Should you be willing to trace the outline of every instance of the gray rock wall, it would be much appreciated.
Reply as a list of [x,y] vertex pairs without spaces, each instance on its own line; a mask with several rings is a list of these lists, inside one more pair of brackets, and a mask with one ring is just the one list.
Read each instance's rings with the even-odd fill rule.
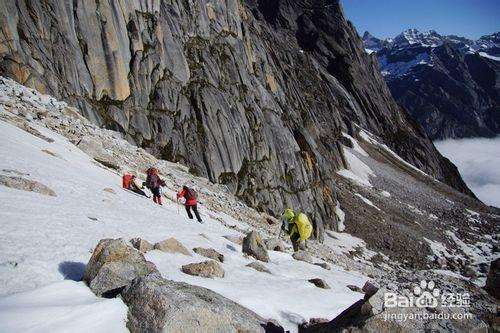
[[362,43],[351,24],[347,22],[337,1],[306,0],[296,1],[274,0],[270,1],[240,0],[215,1],[201,0],[149,0],[55,1],[4,0],[0,4],[0,74],[11,77],[24,84],[66,100],[80,108],[85,116],[98,123],[123,132],[128,140],[146,148],[159,157],[189,165],[194,173],[207,176],[212,181],[226,184],[248,204],[275,215],[288,206],[295,206],[314,216],[317,222],[331,227],[334,223],[333,208],[336,202],[335,185],[331,175],[344,165],[339,139],[343,130],[352,134],[355,123],[383,137],[387,144],[416,166],[462,191],[468,191],[455,168],[437,152],[430,141],[416,125],[411,124],[392,98],[372,58],[364,53]]

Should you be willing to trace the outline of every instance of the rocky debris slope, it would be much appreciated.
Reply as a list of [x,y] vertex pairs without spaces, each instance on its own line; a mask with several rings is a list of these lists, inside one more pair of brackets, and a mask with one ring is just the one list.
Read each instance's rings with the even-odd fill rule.
[[470,193],[457,172],[436,150],[429,139],[409,120],[392,98],[373,60],[365,53],[361,39],[344,17],[339,1],[309,0],[294,1],[274,0],[268,2],[251,0],[209,1],[108,1],[90,2],[81,0],[65,3],[55,0],[40,2],[7,0],[2,2],[0,20],[0,74],[14,78],[21,83],[69,102],[95,123],[122,132],[128,140],[164,159],[189,166],[192,173],[208,177],[209,181],[224,184],[249,205],[276,216],[287,206],[300,206],[315,217],[316,224],[334,228],[334,209],[337,195],[331,174],[346,165],[340,145],[341,131],[350,131],[355,123],[379,136],[401,156],[419,168],[463,192]]
[[[129,308],[127,327],[131,332],[187,331],[192,332],[265,332],[266,323],[263,319],[251,311],[210,290],[184,283],[176,282],[162,278],[154,264],[147,262],[141,254],[122,240],[105,239],[100,241],[95,249],[86,269],[84,279],[88,282],[89,286],[97,295],[114,296],[120,294],[122,299]],[[208,277],[204,272],[195,269],[198,276]],[[108,291],[115,291],[112,295]],[[210,262],[218,265],[215,261]]]
[[442,36],[435,32],[421,33],[412,28],[393,39],[381,41],[366,33],[363,38],[366,48],[376,51],[376,56],[381,70],[395,99],[409,111],[412,116],[426,131],[432,139],[460,138],[465,137],[494,137],[500,133],[500,87],[498,79],[500,75],[499,33],[483,37],[476,41],[469,40],[455,36]]
[[[336,180],[338,188],[339,214],[344,220],[345,232],[360,238],[369,244],[369,248],[385,255],[366,254],[366,259],[383,268],[388,262],[399,262],[406,268],[429,269],[446,269],[462,274],[479,284],[484,283],[487,271],[481,268],[500,255],[498,246],[500,238],[500,209],[483,204],[450,188],[401,160],[386,146],[381,144],[376,137],[364,131],[360,131],[358,140],[347,137],[353,148],[345,147],[345,153],[353,167],[351,172],[339,171]],[[324,243],[329,245],[344,243],[342,233],[333,233],[327,230]]]
[[[289,240],[284,237],[286,253],[268,250],[270,262],[260,269],[269,272],[265,274],[246,266],[252,260],[243,256],[240,251],[243,235],[255,228],[265,240],[278,234],[279,225],[275,219],[239,203],[225,187],[191,175],[182,166],[157,160],[146,152],[127,143],[116,133],[102,129],[90,123],[67,105],[3,79],[0,86],[0,123],[3,142],[1,174],[30,173],[33,179],[43,179],[65,198],[38,195],[37,201],[26,200],[31,193],[1,187],[0,193],[6,205],[2,211],[10,228],[9,237],[2,240],[9,257],[13,263],[2,263],[2,292],[24,282],[23,289],[34,282],[28,278],[36,273],[35,281],[47,283],[61,277],[58,273],[47,281],[47,272],[58,263],[53,256],[68,261],[68,251],[76,254],[77,260],[89,260],[89,251],[103,235],[119,235],[128,239],[139,236],[155,243],[174,236],[189,248],[211,246],[227,258],[221,265],[227,273],[224,278],[208,279],[185,274],[180,270],[182,266],[205,258],[155,250],[146,253],[146,258],[155,264],[163,276],[210,288],[268,317],[277,318],[290,327],[314,317],[328,317],[338,313],[356,299],[355,286],[361,286],[367,280],[354,271],[360,271],[385,285],[386,275],[399,277],[393,283],[397,287],[401,281],[416,274],[412,267],[446,268],[436,274],[465,273],[478,266],[482,273],[486,258],[498,257],[498,212],[439,182],[402,160],[374,135],[358,129],[353,130],[355,138],[343,134],[342,147],[350,168],[333,175],[338,185],[339,201],[335,207],[337,226],[366,240],[354,237],[345,232],[326,231],[323,243],[313,240],[306,242],[311,264],[291,259]],[[151,165],[157,165],[167,182],[165,197],[175,200],[175,191],[183,184],[194,184],[200,192],[202,214],[206,217],[206,224],[192,224],[170,204],[160,207],[120,189],[120,176],[115,169],[93,159],[56,133],[61,134],[76,144],[86,135],[97,143],[99,157],[104,151],[121,171],[142,170]],[[34,247],[18,246],[35,230],[37,238],[40,221],[44,223],[45,236]],[[332,289],[315,288],[307,280],[312,278],[322,278]],[[27,207],[37,207],[20,215],[17,206],[20,197]],[[256,290],[265,295],[276,295],[279,303],[255,295]],[[481,285],[483,276],[461,278]],[[242,294],[243,290],[251,291],[251,303]],[[467,282],[462,288],[474,290],[474,286]],[[330,295],[325,302],[316,302],[325,295]],[[42,150],[54,151],[59,157],[48,154]],[[313,306],[303,307],[306,298]],[[54,205],[54,200],[62,200],[60,207]],[[62,251],[54,253],[53,243]],[[14,223],[9,214],[19,217]],[[295,289],[294,293],[289,292],[289,285]],[[438,214],[443,221],[435,221]]]
[[368,281],[363,288],[364,298],[356,302],[331,321],[327,322],[303,324],[299,329],[299,333],[342,332],[346,330],[350,332],[443,332],[487,332],[498,328],[497,311],[498,303],[482,289],[472,287],[462,280],[453,277],[440,275],[429,271],[417,271],[410,275],[391,275],[379,280],[380,286],[375,286]]

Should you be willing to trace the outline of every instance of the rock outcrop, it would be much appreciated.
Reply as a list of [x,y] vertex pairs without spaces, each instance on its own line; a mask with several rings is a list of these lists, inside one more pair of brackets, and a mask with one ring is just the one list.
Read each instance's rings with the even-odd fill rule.
[[252,231],[247,234],[243,240],[242,248],[242,252],[253,257],[258,260],[264,261],[265,262],[269,262],[269,256],[267,250],[263,241],[260,235],[257,231]]
[[28,191],[38,193],[44,195],[56,197],[56,193],[51,189],[47,186],[37,181],[32,180],[21,177],[0,175],[0,185],[20,190],[24,191]]
[[229,300],[214,292],[204,288],[190,285],[185,283],[176,282],[163,279],[159,274],[152,274],[135,280],[122,293],[122,299],[129,308],[127,327],[132,333],[139,332],[200,332],[265,332],[266,322],[255,313]]
[[431,175],[463,192],[470,193],[454,167],[440,155],[422,131],[410,121],[393,99],[372,58],[365,53],[362,42],[352,25],[345,19],[339,2],[319,0],[279,1],[232,0],[215,2],[174,0],[169,2],[156,0],[92,1],[77,0],[68,2],[49,1],[7,0],[0,4],[0,73],[45,93],[49,93],[78,107],[86,117],[97,123],[122,132],[128,139],[159,157],[188,165],[193,173],[206,176],[212,181],[225,184],[249,205],[277,216],[286,206],[301,206],[303,210],[315,212],[316,224],[332,229],[335,224],[334,208],[337,203],[333,173],[346,165],[341,147],[342,132],[352,133],[357,124],[382,138],[384,142],[409,162]]
[[157,271],[155,265],[145,260],[144,256],[137,250],[129,246],[121,239],[103,239],[97,245],[88,263],[82,279],[87,282],[90,288],[96,295],[101,296],[111,297],[117,294],[134,279]]

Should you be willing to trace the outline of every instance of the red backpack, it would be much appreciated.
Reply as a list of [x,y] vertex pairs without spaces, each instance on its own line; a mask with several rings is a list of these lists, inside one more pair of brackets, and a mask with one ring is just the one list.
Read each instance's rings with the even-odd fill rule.
[[123,188],[128,189],[130,188],[130,183],[133,177],[132,175],[128,174],[124,174],[122,177],[122,184]]

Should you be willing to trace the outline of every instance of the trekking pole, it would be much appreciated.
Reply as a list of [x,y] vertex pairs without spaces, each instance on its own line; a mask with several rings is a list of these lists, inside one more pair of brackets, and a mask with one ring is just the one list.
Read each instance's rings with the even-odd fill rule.
[[179,206],[179,202],[178,198],[176,198],[177,206],[177,214],[180,215]]

